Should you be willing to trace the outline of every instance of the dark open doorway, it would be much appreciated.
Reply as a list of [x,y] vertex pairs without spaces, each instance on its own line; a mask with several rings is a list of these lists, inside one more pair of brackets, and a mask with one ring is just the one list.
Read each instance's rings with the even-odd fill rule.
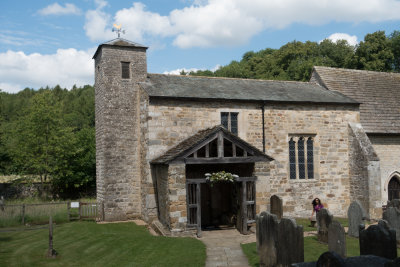
[[388,187],[388,200],[390,201],[394,199],[400,199],[400,184],[399,177],[395,176],[393,176],[389,182]]
[[219,228],[232,227],[236,226],[236,221],[239,207],[238,196],[237,184],[230,182],[223,182],[221,183],[216,183],[212,185],[207,183],[201,185],[201,193],[202,191],[201,200],[201,224],[204,228],[208,229]]

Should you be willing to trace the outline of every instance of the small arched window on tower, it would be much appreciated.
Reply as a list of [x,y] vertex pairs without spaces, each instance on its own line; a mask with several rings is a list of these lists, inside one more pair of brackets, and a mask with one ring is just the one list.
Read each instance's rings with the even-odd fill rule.
[[121,75],[122,79],[130,79],[130,62],[121,62]]

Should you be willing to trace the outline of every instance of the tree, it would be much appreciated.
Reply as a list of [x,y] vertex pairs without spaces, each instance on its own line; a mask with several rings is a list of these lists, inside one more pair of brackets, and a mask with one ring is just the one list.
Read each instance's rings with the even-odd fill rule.
[[384,31],[378,31],[371,34],[367,34],[362,42],[357,46],[355,54],[352,60],[351,67],[358,69],[364,70],[383,71],[391,71],[392,69],[394,57],[392,50],[391,40],[387,38]]
[[397,72],[400,72],[400,31],[394,31],[391,35],[390,33],[389,39],[391,42],[392,48],[392,52],[394,57],[393,62],[393,70]]

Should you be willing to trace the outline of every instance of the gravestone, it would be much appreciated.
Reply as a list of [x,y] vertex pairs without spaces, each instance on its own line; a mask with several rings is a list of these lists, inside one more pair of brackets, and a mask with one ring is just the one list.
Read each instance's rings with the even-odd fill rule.
[[360,255],[374,255],[385,258],[389,259],[393,259],[397,258],[396,234],[395,230],[389,228],[388,222],[384,220],[380,220],[377,225],[372,225],[365,229],[364,225],[360,226],[359,242],[360,246]]
[[363,218],[365,218],[365,212],[360,202],[356,200],[351,203],[348,210],[348,220],[349,224],[348,231],[348,235],[354,237],[359,237],[359,225],[363,223]]
[[332,251],[336,253],[340,256],[344,258],[346,257],[346,242],[345,231],[341,224],[337,221],[334,220],[329,226],[328,229],[328,247],[329,251]]
[[257,247],[260,259],[260,266],[272,267],[273,266],[290,266],[290,264],[304,261],[304,246],[303,227],[297,225],[294,219],[282,218],[279,222],[276,215],[267,212],[263,212],[257,217],[256,222],[257,231],[256,235]]
[[328,228],[331,223],[333,219],[333,217],[327,209],[323,208],[319,212],[318,211],[316,216],[318,225],[318,239],[319,241],[324,243],[328,243]]
[[294,219],[282,218],[279,223],[278,231],[277,246],[277,260],[278,266],[290,266],[290,264],[304,261],[304,241],[303,228],[301,225],[297,225]]
[[332,251],[328,251],[320,255],[316,264],[316,266],[321,267],[331,266],[338,267],[344,267],[346,266],[345,261],[341,256],[336,253]]
[[383,213],[383,220],[386,220],[391,228],[395,230],[396,232],[396,240],[399,241],[400,241],[400,211],[398,208],[391,206],[390,205]]
[[388,201],[387,206],[388,207],[392,207],[399,208],[400,210],[400,199],[394,199],[390,201]]
[[283,217],[283,203],[282,198],[276,195],[272,195],[270,199],[271,214],[275,214],[279,220]]
[[267,212],[263,212],[257,217],[256,222],[256,235],[257,249],[259,254],[260,260],[260,266],[276,266],[277,262],[277,250],[276,245],[278,229],[278,220],[276,215],[271,214]]

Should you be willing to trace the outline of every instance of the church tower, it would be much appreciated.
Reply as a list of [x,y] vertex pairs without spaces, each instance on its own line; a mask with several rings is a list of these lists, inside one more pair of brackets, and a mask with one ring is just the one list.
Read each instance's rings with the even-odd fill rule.
[[140,162],[140,93],[138,83],[145,81],[147,76],[146,47],[121,38],[118,38],[100,45],[93,57],[95,61],[95,105],[96,127],[96,158],[97,200],[102,206],[102,216],[106,221],[123,220],[141,217],[142,212]]

